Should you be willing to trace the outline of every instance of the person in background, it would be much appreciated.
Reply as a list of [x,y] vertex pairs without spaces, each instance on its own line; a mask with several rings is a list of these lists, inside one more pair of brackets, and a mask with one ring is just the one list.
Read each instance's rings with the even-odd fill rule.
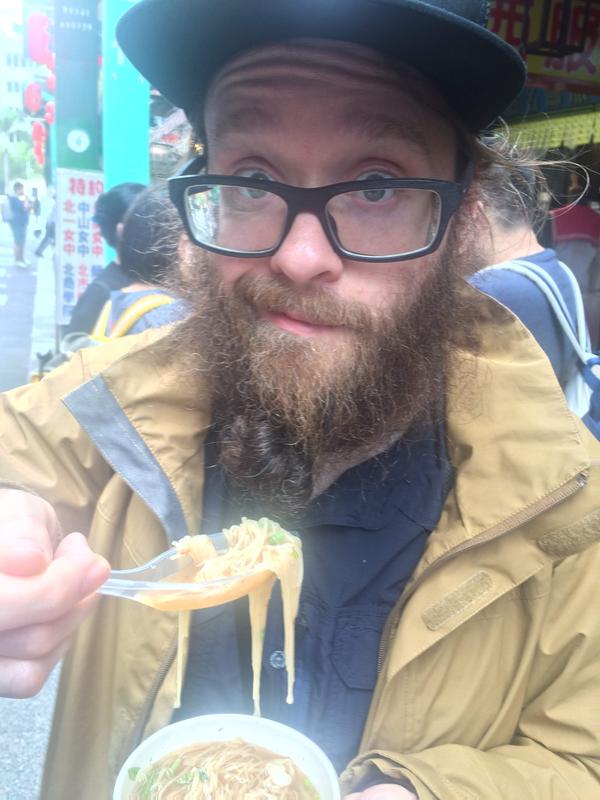
[[509,269],[511,262],[525,260],[545,271],[557,285],[571,313],[571,318],[575,320],[575,300],[573,282],[553,249],[542,247],[535,232],[543,221],[544,214],[538,199],[544,180],[541,171],[532,168],[511,173],[499,165],[488,171],[481,184],[483,220],[482,231],[482,248],[486,263],[495,267],[477,272],[470,279],[471,283],[503,303],[515,313],[534,335],[546,353],[563,390],[572,376],[575,359],[575,354],[550,304],[534,283],[524,275]]
[[34,222],[34,236],[38,239],[41,235],[40,219],[41,213],[41,203],[38,190],[35,186],[31,189],[30,212]]
[[569,194],[571,202],[567,206],[553,209],[551,213],[551,226],[552,242],[559,258],[570,266],[581,288],[592,349],[596,352],[600,352],[600,215],[597,204],[590,201],[586,188],[587,182],[581,175],[574,173],[570,178]]
[[338,769],[344,800],[592,800],[600,791],[599,671],[600,445],[568,407],[545,354],[516,316],[463,280],[482,264],[476,215],[483,175],[500,158],[479,136],[523,89],[525,68],[519,54],[487,28],[487,4],[462,0],[138,0],[118,23],[118,43],[151,84],[186,111],[204,151],[169,181],[170,193],[190,237],[180,249],[178,289],[191,312],[178,324],[83,351],[39,383],[0,397],[0,676],[0,693],[24,697],[37,691],[58,659],[63,658],[57,709],[41,798],[47,800],[110,798],[116,773],[137,743],[174,719],[212,713],[252,713],[248,602],[241,600],[181,617],[115,598],[93,599],[111,569],[144,563],[186,533],[211,533],[255,515],[271,517],[302,537],[304,576],[296,625],[295,700],[286,702],[281,602],[273,596],[263,634],[261,713],[303,732],[321,746]]
[[13,186],[13,194],[8,196],[9,212],[9,216],[8,223],[11,229],[14,243],[14,249],[15,265],[22,268],[26,268],[29,265],[25,258],[25,247],[30,214],[31,210],[29,201],[26,195],[23,183],[17,180]]
[[[69,322],[64,331],[64,335],[75,333],[91,333],[105,304],[113,290],[120,289],[130,283],[131,277],[122,269],[117,256],[90,283],[78,299]],[[94,220],[99,227],[102,237],[110,247],[117,249],[124,216],[135,199],[145,188],[144,184],[129,182],[116,185],[100,196],[96,202]]]
[[[555,251],[540,244],[537,233],[543,225],[545,213],[538,200],[547,187],[541,169],[530,167],[510,171],[497,164],[481,179],[482,241],[482,250],[489,266],[477,272],[469,279],[472,284],[505,305],[527,326],[547,355],[572,411],[582,418],[596,437],[600,439],[600,422],[593,410],[598,400],[592,403],[592,385],[597,393],[595,376],[585,369],[587,363],[592,357],[581,290],[575,277],[567,265],[559,260]],[[504,141],[498,152],[509,161],[514,160],[515,149]]]
[[114,338],[127,334],[138,333],[148,328],[161,326],[181,318],[185,313],[183,302],[174,298],[163,285],[170,281],[176,264],[178,247],[183,231],[179,216],[169,200],[166,190],[162,188],[150,188],[139,194],[129,208],[123,220],[117,248],[120,269],[130,282],[121,289],[113,290],[101,312],[92,335],[99,340]]
[[49,186],[47,197],[47,211],[45,223],[45,231],[43,237],[35,251],[36,257],[43,257],[46,247],[55,245],[56,227],[56,211],[57,213],[55,190]]

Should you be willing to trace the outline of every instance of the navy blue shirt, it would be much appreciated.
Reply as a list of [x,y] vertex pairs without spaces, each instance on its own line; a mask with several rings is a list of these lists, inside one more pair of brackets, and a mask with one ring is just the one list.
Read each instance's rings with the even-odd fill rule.
[[10,195],[8,200],[12,214],[11,224],[16,227],[25,227],[28,225],[29,217],[29,212],[26,203],[25,198],[17,195]]
[[[269,609],[261,677],[261,714],[302,731],[323,748],[339,771],[356,754],[375,685],[381,634],[386,620],[422,554],[429,534],[436,525],[453,475],[440,437],[431,436],[402,440],[385,453],[345,472],[329,489],[310,504],[302,519],[287,527],[302,537],[304,560],[304,578],[296,627],[296,679],[294,704],[286,705],[286,676],[280,594],[276,585]],[[189,659],[181,707],[176,713],[175,720],[199,714],[223,712],[252,713],[250,645],[247,599],[193,614]],[[241,516],[263,516],[244,505],[241,509],[230,495],[217,462],[216,445],[207,441],[203,531],[208,533],[239,522]]]

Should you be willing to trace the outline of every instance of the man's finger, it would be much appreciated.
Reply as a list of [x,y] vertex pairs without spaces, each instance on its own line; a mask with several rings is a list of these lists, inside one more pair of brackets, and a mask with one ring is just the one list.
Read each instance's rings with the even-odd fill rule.
[[1,518],[0,523],[0,572],[22,577],[41,573],[52,559],[54,546],[58,539],[58,524],[55,512],[50,505],[41,498],[20,490],[0,489]]
[[20,699],[33,697],[41,690],[53,668],[63,656],[69,647],[70,638],[63,642],[51,653],[41,659],[31,661],[0,658],[0,697]]
[[44,658],[53,653],[58,646],[71,637],[74,632],[96,604],[98,600],[97,596],[91,596],[82,601],[76,608],[54,621],[15,629],[3,632],[0,638],[0,658],[8,658],[16,660],[35,660]]
[[396,784],[378,784],[368,788],[361,792],[346,795],[342,800],[418,800],[417,795],[411,791]]
[[23,577],[31,576],[41,573],[46,567],[50,559],[41,544],[34,539],[20,538],[20,539],[0,544],[0,573]]
[[90,552],[83,554],[66,554],[53,560],[42,574],[29,577],[17,577],[6,575],[0,575],[0,631],[12,630],[19,627],[46,623],[58,619],[76,607],[81,600],[94,592],[108,577],[110,567],[104,559]]

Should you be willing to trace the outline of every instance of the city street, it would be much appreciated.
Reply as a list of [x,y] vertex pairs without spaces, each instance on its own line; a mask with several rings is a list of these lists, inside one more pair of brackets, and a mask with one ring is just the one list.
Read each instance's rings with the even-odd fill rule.
[[[43,259],[35,259],[30,254],[38,242],[31,235],[27,255],[30,266],[25,270],[14,266],[11,234],[8,225],[0,222],[0,389],[7,390],[26,382],[37,365],[36,353],[43,353],[54,347],[54,279],[52,259],[52,248],[48,248]],[[51,680],[37,697],[30,700],[0,700],[0,800],[37,800],[39,793],[39,782],[49,730],[57,680],[57,670]]]
[[0,699],[0,786],[0,800],[38,800],[41,775],[44,757],[50,729],[51,719],[58,679],[58,668],[53,674],[42,691],[34,698],[27,700]]
[[32,255],[37,243],[30,230],[28,237],[27,259],[31,266],[25,269],[14,266],[13,247],[10,229],[6,223],[0,224],[0,391],[11,389],[28,381],[31,374],[37,367],[37,353],[44,353],[55,347],[54,336],[54,307],[55,285],[52,258],[52,248],[48,248],[43,258],[39,259]]

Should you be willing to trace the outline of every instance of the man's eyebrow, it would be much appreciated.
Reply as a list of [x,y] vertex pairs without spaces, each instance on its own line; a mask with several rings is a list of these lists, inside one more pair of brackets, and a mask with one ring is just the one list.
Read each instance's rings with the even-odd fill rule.
[[215,136],[217,141],[226,134],[252,132],[265,129],[273,124],[273,117],[264,107],[256,106],[238,106],[225,111],[219,115],[215,123]]
[[375,140],[390,138],[395,138],[416,146],[427,156],[431,157],[431,150],[422,127],[407,118],[400,119],[396,116],[383,113],[352,111],[346,117],[344,122],[346,129],[359,136]]

